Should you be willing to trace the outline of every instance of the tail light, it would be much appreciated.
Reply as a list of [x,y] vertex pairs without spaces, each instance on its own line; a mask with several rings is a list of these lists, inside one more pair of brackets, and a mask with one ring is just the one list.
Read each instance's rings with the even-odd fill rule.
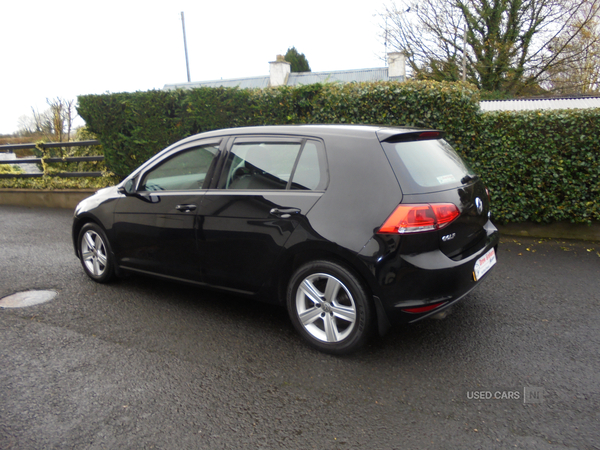
[[400,204],[389,217],[378,231],[379,233],[392,234],[398,234],[422,232],[441,229],[449,224],[459,216],[460,212],[454,203],[437,203],[435,204]]

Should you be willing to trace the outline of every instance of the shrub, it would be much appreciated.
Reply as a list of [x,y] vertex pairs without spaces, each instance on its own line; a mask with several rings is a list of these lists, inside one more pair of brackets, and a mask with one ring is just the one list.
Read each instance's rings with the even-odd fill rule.
[[446,131],[447,138],[483,177],[491,192],[495,219],[501,222],[533,221],[537,222],[568,221],[582,223],[600,220],[599,187],[600,110],[578,110],[545,112],[481,113],[478,105],[479,93],[473,86],[462,83],[441,83],[430,81],[411,81],[403,83],[390,82],[338,84],[333,83],[251,90],[231,88],[202,88],[183,91],[154,91],[123,94],[90,95],[79,97],[79,113],[104,145],[107,168],[120,176],[125,176],[160,150],[186,136],[214,129],[253,125],[323,123],[374,124],[435,128]]
[[414,81],[403,83],[393,82],[375,83],[324,84],[251,90],[232,88],[201,88],[184,91],[160,91],[80,96],[78,111],[85,121],[89,130],[97,135],[104,147],[107,167],[118,176],[125,176],[163,148],[186,136],[215,129],[254,125],[302,123],[373,123],[444,128],[453,142],[459,146],[470,145],[474,138],[473,126],[478,120],[478,91],[468,84]]
[[[89,161],[87,162],[77,162],[39,163],[37,167],[44,173],[44,177],[12,178],[0,178],[0,188],[56,189],[96,189],[114,185],[119,182],[119,178],[107,170],[103,161]],[[54,157],[103,156],[103,147],[99,145],[76,147],[61,147],[45,148],[40,141],[32,152],[34,156],[43,158]],[[102,177],[80,177],[66,178],[55,176],[61,172],[102,172]],[[95,140],[97,137],[83,127],[77,131],[76,140]],[[20,167],[0,164],[0,173],[24,173]],[[14,168],[11,172],[6,168]]]
[[495,218],[502,222],[520,222],[524,221],[549,222],[566,220],[576,223],[589,223],[593,220],[600,220],[600,119],[600,109],[581,110],[497,112],[483,114],[478,136],[478,146],[468,154],[472,165],[482,174],[491,192]]
[[4,164],[0,164],[0,173],[3,174],[18,174],[23,173],[23,171],[19,166],[15,165]]

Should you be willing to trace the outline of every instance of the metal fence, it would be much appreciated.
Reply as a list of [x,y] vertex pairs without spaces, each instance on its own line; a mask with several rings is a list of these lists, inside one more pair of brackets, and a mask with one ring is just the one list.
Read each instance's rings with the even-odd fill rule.
[[[23,164],[42,163],[42,159],[46,163],[84,162],[97,161],[103,161],[105,156],[84,156],[80,157],[66,157],[34,158],[0,159],[0,164],[20,165]],[[86,141],[49,143],[34,144],[36,143],[18,144],[0,145],[0,152],[14,152],[14,150],[39,148],[37,149],[43,149],[66,147],[76,147],[96,145],[101,143],[96,140],[88,140]],[[62,172],[52,175],[65,178],[72,177],[101,177],[103,172]],[[22,178],[43,177],[45,173],[41,173],[0,174],[0,178]]]

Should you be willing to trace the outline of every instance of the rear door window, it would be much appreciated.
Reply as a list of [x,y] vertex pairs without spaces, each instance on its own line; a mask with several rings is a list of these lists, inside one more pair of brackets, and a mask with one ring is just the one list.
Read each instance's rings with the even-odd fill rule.
[[219,185],[220,189],[239,190],[323,190],[327,182],[327,173],[323,146],[320,142],[312,140],[278,140],[274,138],[268,138],[262,139],[252,138],[250,139],[237,139],[232,146],[224,166],[222,175]]
[[326,178],[321,169],[324,164],[319,161],[319,150],[316,142],[312,141],[307,141],[303,148],[298,160],[298,163],[294,172],[293,181],[291,185],[291,189],[306,190],[316,190],[320,187],[322,179]]

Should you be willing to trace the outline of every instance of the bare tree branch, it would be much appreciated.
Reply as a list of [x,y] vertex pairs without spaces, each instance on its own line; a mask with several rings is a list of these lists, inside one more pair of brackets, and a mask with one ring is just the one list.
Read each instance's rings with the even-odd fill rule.
[[[390,3],[381,15],[386,42],[396,51],[401,51],[406,54],[410,72],[414,77],[447,80],[456,79],[465,50],[467,80],[488,91],[505,91],[517,94],[547,81],[552,72],[568,63],[582,65],[589,60],[588,54],[592,43],[581,44],[579,38],[583,32],[594,24],[600,10],[600,0],[521,0],[405,0],[397,3]],[[466,44],[463,37],[466,28]]]

